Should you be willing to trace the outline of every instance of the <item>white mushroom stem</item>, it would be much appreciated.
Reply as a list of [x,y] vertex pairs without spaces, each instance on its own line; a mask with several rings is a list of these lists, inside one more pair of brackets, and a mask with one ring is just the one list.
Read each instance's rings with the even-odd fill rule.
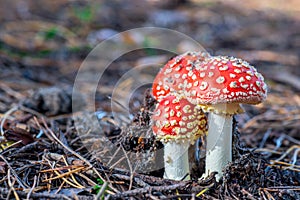
[[223,175],[222,171],[227,164],[232,161],[232,115],[218,114],[211,112],[209,115],[209,127],[207,139],[206,156],[206,167],[205,171],[206,171],[205,175],[207,176],[212,172],[218,172],[216,177],[218,181]]
[[164,178],[168,179],[177,180],[182,180],[184,177],[184,180],[190,180],[190,175],[187,176],[185,175],[190,174],[189,168],[188,153],[188,149],[190,145],[190,142],[186,141],[182,141],[176,142],[171,141],[164,144],[164,161],[165,171]]

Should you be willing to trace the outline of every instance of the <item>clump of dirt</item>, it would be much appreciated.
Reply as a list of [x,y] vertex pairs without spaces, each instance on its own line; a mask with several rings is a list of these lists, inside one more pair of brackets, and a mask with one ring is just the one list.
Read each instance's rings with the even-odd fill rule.
[[24,101],[23,105],[38,112],[43,113],[48,116],[52,116],[61,114],[70,113],[72,112],[72,103],[78,107],[77,109],[79,109],[79,107],[83,107],[85,104],[83,98],[83,97],[78,94],[72,96],[72,90],[71,88],[67,89],[65,89],[57,87],[47,87],[45,88],[41,88],[33,92],[29,98]]

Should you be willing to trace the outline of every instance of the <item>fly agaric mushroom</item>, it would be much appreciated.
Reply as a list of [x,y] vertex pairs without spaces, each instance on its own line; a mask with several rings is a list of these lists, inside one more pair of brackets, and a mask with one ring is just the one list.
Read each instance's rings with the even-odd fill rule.
[[232,161],[232,115],[244,112],[240,105],[241,104],[257,104],[262,102],[267,96],[267,87],[261,74],[257,72],[255,68],[245,61],[233,57],[221,56],[215,56],[205,61],[200,66],[196,66],[199,71],[199,77],[197,77],[198,84],[187,89],[185,93],[189,101],[202,107],[204,111],[209,111],[209,127],[207,139],[206,156],[206,175],[214,171],[218,172],[217,177],[218,180],[222,177],[222,170],[227,163]]
[[176,180],[183,180],[181,179],[190,180],[190,175],[186,176],[189,172],[188,149],[190,145],[194,143],[199,136],[207,133],[207,118],[200,107],[190,103],[189,101],[182,96],[176,94],[170,94],[162,99],[157,105],[152,118],[152,129],[157,138],[161,140],[164,144],[164,161],[165,171],[164,178]]
[[182,93],[186,88],[190,88],[194,82],[196,82],[197,77],[197,73],[196,66],[200,64],[206,59],[211,58],[209,54],[205,52],[187,52],[177,56],[169,60],[165,66],[161,70],[157,75],[154,80],[152,90],[154,98],[159,101],[165,96],[166,96],[171,92]]

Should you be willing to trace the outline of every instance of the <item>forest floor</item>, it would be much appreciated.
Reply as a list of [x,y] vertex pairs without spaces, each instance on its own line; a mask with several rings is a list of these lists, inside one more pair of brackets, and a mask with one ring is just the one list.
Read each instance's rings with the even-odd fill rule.
[[[300,66],[300,5],[297,0],[233,1],[196,0],[185,3],[179,3],[151,1],[99,1],[89,4],[85,1],[26,1],[16,0],[6,2],[6,6],[0,6],[0,146],[0,199],[217,199],[300,199]],[[216,182],[213,175],[205,180],[198,180],[203,171],[205,150],[203,146],[205,138],[199,142],[199,156],[193,160],[192,181],[175,181],[163,179],[163,168],[148,171],[154,163],[160,162],[163,157],[159,153],[163,145],[152,136],[150,118],[155,102],[151,95],[151,83],[146,81],[132,92],[131,88],[136,77],[125,74],[146,62],[164,63],[175,54],[151,48],[155,43],[150,36],[128,33],[122,34],[116,44],[144,46],[143,49],[128,52],[114,60],[108,67],[95,88],[95,94],[91,90],[96,68],[85,69],[84,84],[80,86],[80,90],[73,92],[77,72],[82,66],[91,50],[100,42],[119,32],[147,26],[160,27],[181,32],[196,40],[212,55],[227,55],[239,57],[246,60],[256,67],[264,75],[269,91],[266,101],[258,105],[244,106],[246,113],[235,116],[234,161],[226,167],[222,181]],[[155,67],[147,73],[140,72],[138,79],[151,80],[160,67]],[[181,52],[195,48],[189,43],[175,43],[176,51]],[[85,107],[84,111],[74,110],[74,105]],[[84,94],[94,95],[92,99]],[[114,53],[115,49],[106,49]]]

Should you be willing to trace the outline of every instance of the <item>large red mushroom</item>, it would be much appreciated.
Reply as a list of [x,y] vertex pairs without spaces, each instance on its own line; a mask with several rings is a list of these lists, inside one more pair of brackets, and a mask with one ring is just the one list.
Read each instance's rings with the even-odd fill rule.
[[256,69],[247,62],[237,58],[224,56],[216,56],[201,62],[201,66],[198,66],[199,74],[196,79],[199,84],[193,84],[191,88],[186,88],[185,94],[192,103],[199,105],[206,111],[210,112],[209,117],[209,127],[207,139],[206,168],[206,175],[214,171],[218,172],[217,177],[218,181],[222,176],[222,170],[226,164],[232,161],[232,118],[233,114],[243,113],[243,110],[240,104],[259,104],[267,97],[267,87],[263,77]]

